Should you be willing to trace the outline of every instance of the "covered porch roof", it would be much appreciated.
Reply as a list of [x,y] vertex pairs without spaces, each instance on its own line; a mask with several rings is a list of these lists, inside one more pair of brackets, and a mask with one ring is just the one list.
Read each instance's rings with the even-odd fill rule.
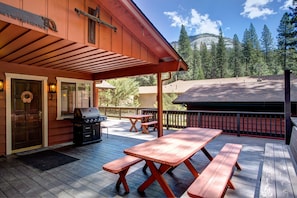
[[[58,36],[51,32],[48,33],[37,28],[30,28],[30,26],[18,25],[10,16],[0,15],[0,61],[37,67],[68,71],[91,74],[94,80],[99,80],[120,77],[183,70],[187,70],[187,65],[172,47],[144,15],[132,1],[104,0],[96,0],[94,2],[113,16],[113,23],[119,24],[122,30],[127,28],[134,38],[142,44],[139,48],[129,49],[139,51],[135,54],[141,54],[144,48],[148,49],[152,54],[153,58],[147,58],[143,59],[143,54],[138,57],[126,55],[123,53],[115,52],[112,48],[104,49],[84,43],[75,42],[66,38]],[[124,47],[125,43],[124,36],[121,36],[119,41]],[[117,34],[123,34],[119,28]],[[70,13],[76,17],[75,13]],[[110,32],[113,30],[107,28]],[[132,42],[131,48],[134,46]]]

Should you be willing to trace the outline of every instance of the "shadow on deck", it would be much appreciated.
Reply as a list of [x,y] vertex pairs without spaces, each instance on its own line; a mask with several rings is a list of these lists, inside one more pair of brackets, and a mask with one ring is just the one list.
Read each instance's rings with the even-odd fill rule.
[[[148,134],[129,132],[130,124],[128,120],[109,120],[105,123],[108,127],[108,138],[104,128],[101,142],[78,147],[71,144],[61,147],[52,147],[60,152],[79,159],[79,160],[43,172],[39,170],[26,165],[16,159],[16,155],[0,158],[0,197],[85,197],[142,197],[137,191],[138,186],[149,176],[142,173],[143,161],[130,168],[127,179],[130,189],[130,194],[125,194],[122,185],[119,192],[116,191],[115,184],[118,176],[102,170],[103,164],[125,155],[122,151],[126,148],[157,137],[157,132],[152,132]],[[243,171],[235,171],[232,181],[235,186],[236,190],[228,189],[225,197],[258,197],[259,183],[265,143],[270,142],[283,142],[278,140],[248,137],[241,137],[226,135],[221,135],[205,147],[212,155],[216,155],[226,142],[243,144],[243,148],[239,157],[239,162]],[[173,171],[173,175],[165,174],[165,178],[177,197],[187,197],[185,192],[188,186],[193,182],[194,178],[183,163]],[[200,151],[192,157],[192,162],[198,171],[202,171],[206,167],[209,162],[205,155]],[[145,197],[166,197],[158,183],[154,182],[145,192]],[[164,130],[164,135],[173,131]]]

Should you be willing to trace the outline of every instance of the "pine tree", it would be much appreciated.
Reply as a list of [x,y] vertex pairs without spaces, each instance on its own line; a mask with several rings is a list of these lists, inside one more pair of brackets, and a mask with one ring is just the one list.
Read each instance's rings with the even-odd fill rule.
[[272,55],[273,49],[273,39],[270,31],[266,24],[264,25],[262,33],[261,40],[262,50],[264,54],[264,60],[266,65],[267,65],[270,72],[271,73],[273,74],[275,72],[275,68],[273,64],[273,59]]
[[287,11],[283,16],[280,22],[278,29],[277,28],[278,34],[277,40],[278,42],[278,49],[281,62],[282,60],[283,69],[290,69],[290,66],[293,66],[290,57],[294,56],[293,55],[293,50],[288,50],[288,46],[292,43],[294,43],[294,37],[292,38],[293,33],[294,31],[294,27],[292,23],[291,25],[289,13],[288,15]]
[[219,71],[219,68],[217,66],[217,59],[216,61],[217,53],[217,45],[213,42],[211,43],[210,54],[210,78],[218,78],[219,74],[218,75]]
[[193,65],[192,80],[204,79],[204,76],[203,71],[201,65],[201,61],[200,54],[197,47],[197,44],[194,45],[193,54]]
[[211,77],[210,58],[209,51],[208,53],[207,47],[205,43],[201,43],[200,47],[201,61],[201,66],[204,72],[204,76],[206,79],[210,79]]
[[250,75],[250,71],[249,69],[251,62],[252,46],[252,44],[250,38],[250,32],[246,29],[245,29],[243,37],[242,44],[243,50],[242,48],[243,57],[243,61],[245,65],[244,68],[244,74],[245,76],[249,76]]
[[251,23],[249,28],[250,40],[253,48],[257,50],[260,50],[260,46],[258,38],[254,25]]
[[238,77],[243,75],[242,66],[242,56],[241,45],[239,41],[238,36],[235,34],[233,38],[233,49],[231,50],[230,61],[229,61],[231,73],[233,74],[230,74],[234,77]]
[[219,69],[219,77],[221,78],[225,77],[226,73],[227,73],[226,68],[226,59],[227,61],[226,52],[226,48],[221,28],[220,27],[219,41],[218,39],[217,50],[217,54],[216,58],[217,66]]
[[[192,52],[189,38],[184,25],[182,25],[181,28],[180,34],[178,42],[178,52],[180,55],[188,65],[190,72],[193,68],[191,67],[193,66],[191,63],[191,56]],[[180,79],[187,80],[187,73],[183,71],[181,72],[177,72],[177,79]]]

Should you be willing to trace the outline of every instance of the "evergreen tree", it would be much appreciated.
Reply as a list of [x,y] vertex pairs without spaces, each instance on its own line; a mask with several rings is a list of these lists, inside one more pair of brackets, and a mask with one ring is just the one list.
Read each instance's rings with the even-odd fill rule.
[[253,48],[257,50],[260,50],[260,46],[257,33],[256,32],[254,25],[251,23],[249,28],[249,32],[250,38],[249,38],[251,42]]
[[210,69],[211,67],[210,72],[210,78],[218,78],[219,74],[218,75],[219,71],[219,68],[217,66],[217,59],[216,61],[217,53],[217,45],[213,42],[211,43],[210,56]]
[[251,62],[252,46],[252,44],[250,38],[250,32],[246,29],[245,29],[243,37],[242,44],[243,61],[245,66],[244,67],[244,74],[245,76],[249,76],[250,75],[250,71],[249,69]]
[[290,15],[290,21],[294,29],[292,33],[292,35],[290,35],[292,38],[296,38],[290,43],[292,44],[289,44],[297,50],[297,38],[296,40],[297,36],[297,0],[293,0],[293,7],[290,8],[291,12],[289,15]]
[[262,50],[264,54],[264,60],[266,65],[268,66],[270,73],[274,73],[275,72],[275,68],[274,66],[272,54],[273,50],[273,39],[270,31],[266,24],[263,28],[261,40]]
[[257,33],[256,32],[255,28],[251,22],[249,29],[250,41],[252,45],[251,52],[250,63],[251,63],[249,67],[250,73],[250,75],[258,75],[260,70],[262,70],[262,68],[258,68],[263,65],[263,62],[261,54],[260,46]]
[[238,36],[235,34],[233,38],[233,49],[231,51],[230,59],[229,63],[230,65],[231,75],[234,77],[239,77],[243,75],[242,66],[242,56],[241,45],[239,41]]
[[210,79],[211,77],[211,67],[210,62],[211,64],[210,58],[209,51],[208,53],[207,47],[205,43],[201,43],[200,47],[201,61],[201,66],[204,72],[204,76],[206,79]]
[[[191,56],[192,52],[189,38],[184,25],[182,25],[181,28],[180,34],[178,42],[178,52],[180,55],[188,65],[190,71],[193,70],[191,62]],[[182,71],[183,72],[177,72],[177,79],[181,79],[185,80],[187,79],[187,75],[186,72]]]
[[195,80],[200,79],[204,79],[204,76],[203,71],[201,65],[201,61],[200,54],[197,47],[197,44],[194,45],[193,54],[193,67],[192,78],[190,79]]
[[219,41],[218,39],[217,50],[217,54],[216,58],[217,66],[219,70],[219,77],[221,78],[225,77],[226,73],[227,73],[226,68],[226,59],[227,61],[226,52],[226,48],[221,28],[220,27]]
[[282,62],[283,69],[290,69],[290,66],[293,66],[292,59],[289,58],[293,56],[293,51],[295,50],[288,50],[288,46],[292,43],[294,43],[294,36],[292,39],[291,35],[293,35],[294,29],[294,27],[292,23],[291,25],[289,13],[288,15],[287,11],[283,16],[280,22],[278,29],[277,28],[278,34],[277,40],[278,42],[278,48],[280,59]]

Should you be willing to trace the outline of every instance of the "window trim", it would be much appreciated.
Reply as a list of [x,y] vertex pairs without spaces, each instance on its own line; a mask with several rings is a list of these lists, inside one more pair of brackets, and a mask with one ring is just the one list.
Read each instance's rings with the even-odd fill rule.
[[[61,82],[71,83],[75,83],[76,85],[80,83],[90,84],[90,105],[92,108],[93,104],[93,87],[94,81],[90,80],[86,80],[70,78],[58,77],[56,77],[57,83],[57,118],[55,119],[59,120],[63,120],[68,118],[73,118],[73,115],[67,115],[69,116],[61,115],[61,95]],[[77,93],[78,86],[76,86],[76,99],[78,96],[78,91]],[[77,103],[77,100],[76,101]]]

